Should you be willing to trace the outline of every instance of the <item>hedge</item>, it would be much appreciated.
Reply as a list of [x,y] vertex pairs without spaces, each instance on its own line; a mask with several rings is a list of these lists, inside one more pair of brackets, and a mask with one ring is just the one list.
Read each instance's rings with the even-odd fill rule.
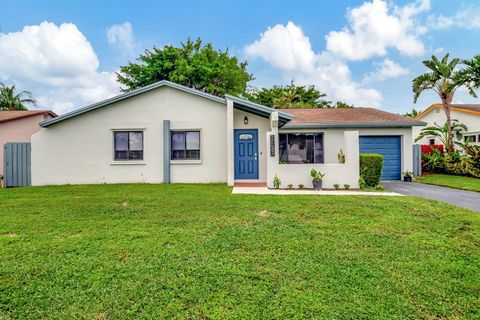
[[379,184],[383,166],[383,156],[379,154],[360,154],[360,176],[366,186],[374,187]]

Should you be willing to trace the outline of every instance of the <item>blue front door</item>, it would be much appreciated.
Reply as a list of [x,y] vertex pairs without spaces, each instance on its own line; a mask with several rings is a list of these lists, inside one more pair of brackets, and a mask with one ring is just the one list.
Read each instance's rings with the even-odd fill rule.
[[384,161],[381,178],[383,180],[401,180],[401,140],[399,136],[360,136],[360,154],[380,154],[384,156]]
[[256,129],[241,130],[237,129],[234,133],[234,145],[235,173],[235,179],[258,179],[258,133]]

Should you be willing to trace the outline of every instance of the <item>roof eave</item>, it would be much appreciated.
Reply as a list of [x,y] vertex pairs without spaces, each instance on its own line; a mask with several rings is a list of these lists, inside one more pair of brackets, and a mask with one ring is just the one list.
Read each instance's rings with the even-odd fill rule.
[[133,97],[142,93],[150,91],[161,87],[166,86],[178,89],[182,91],[194,94],[220,103],[225,103],[225,99],[197,90],[178,84],[166,80],[162,80],[156,83],[140,88],[136,89],[132,91],[109,98],[94,104],[78,109],[55,118],[41,122],[39,125],[43,127],[47,127],[54,124],[82,114],[111,104],[120,101]]
[[363,123],[294,123],[286,124],[282,129],[314,129],[337,128],[406,128],[416,126],[424,126],[427,124],[423,122],[417,122],[405,123],[401,122],[381,123],[367,123],[361,122]]

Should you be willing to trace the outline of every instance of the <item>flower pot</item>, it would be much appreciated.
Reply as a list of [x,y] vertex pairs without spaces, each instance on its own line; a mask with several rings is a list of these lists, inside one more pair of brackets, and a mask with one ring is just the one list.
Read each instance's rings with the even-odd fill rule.
[[412,177],[410,176],[404,176],[404,182],[412,182]]
[[317,190],[321,190],[322,188],[322,181],[313,180],[312,182],[313,186],[314,189]]

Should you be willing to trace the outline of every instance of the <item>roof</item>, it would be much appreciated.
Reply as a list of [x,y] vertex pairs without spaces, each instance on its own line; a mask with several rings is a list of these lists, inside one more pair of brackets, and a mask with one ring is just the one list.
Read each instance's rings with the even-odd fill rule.
[[37,115],[44,115],[42,114],[53,116],[51,117],[56,117],[57,115],[53,112],[49,110],[22,110],[20,111],[0,111],[0,123],[5,122],[16,120],[20,119]]
[[[479,115],[480,117],[480,104],[451,104],[450,107],[452,111],[454,111],[466,113],[470,114]],[[420,113],[416,118],[416,119],[420,119],[424,116],[430,111],[435,108],[439,109],[444,107],[443,106],[442,104],[432,104]]]
[[267,117],[273,112],[278,112],[280,125],[283,125],[293,119],[294,115],[291,114],[286,111],[276,109],[259,104],[250,101],[245,99],[229,95],[225,95],[225,98],[234,101],[234,107],[237,109],[246,111],[260,116]]
[[402,127],[423,126],[427,124],[421,121],[373,108],[324,108],[320,109],[281,109],[281,111],[294,115],[294,119],[284,126],[284,128],[320,128],[343,127]]
[[[226,99],[233,100],[235,108],[244,110],[267,118],[272,112],[278,111],[275,109],[254,103],[244,99],[228,95],[225,95],[225,98],[219,97],[175,83],[165,80],[163,80],[147,86],[125,93],[73,111],[52,119],[39,123],[43,127],[47,127],[54,124],[80,115],[97,109],[138,95],[165,86],[173,88],[205,98],[224,104],[226,104]],[[284,112],[279,112],[279,121],[282,125],[294,117]]]

